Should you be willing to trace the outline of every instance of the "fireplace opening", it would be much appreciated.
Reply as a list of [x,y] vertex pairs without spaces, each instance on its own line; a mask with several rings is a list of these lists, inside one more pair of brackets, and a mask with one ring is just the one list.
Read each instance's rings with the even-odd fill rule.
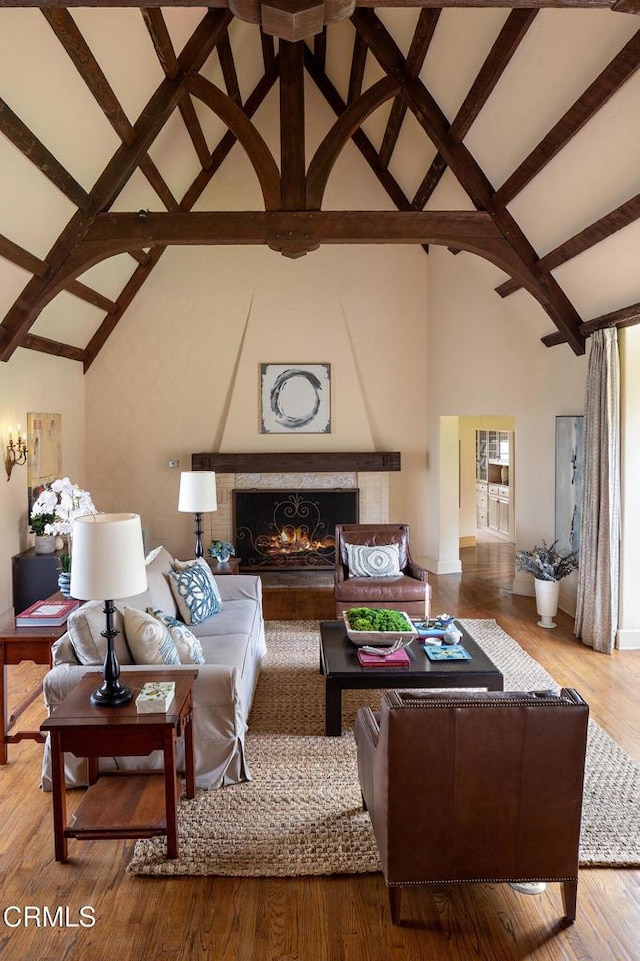
[[233,490],[235,546],[243,571],[280,570],[328,569],[335,567],[335,526],[339,523],[356,523],[358,519],[358,490],[301,490]]

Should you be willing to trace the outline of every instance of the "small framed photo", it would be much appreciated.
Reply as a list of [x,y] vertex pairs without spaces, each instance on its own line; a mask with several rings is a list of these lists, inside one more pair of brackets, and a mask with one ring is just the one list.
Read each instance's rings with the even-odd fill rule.
[[260,377],[261,433],[331,433],[331,365],[327,363],[300,363],[296,364],[264,363],[260,365]]

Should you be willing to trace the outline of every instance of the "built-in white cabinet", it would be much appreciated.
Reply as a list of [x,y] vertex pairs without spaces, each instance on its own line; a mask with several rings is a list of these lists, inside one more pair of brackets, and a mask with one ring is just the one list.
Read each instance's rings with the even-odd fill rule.
[[478,529],[487,529],[508,539],[513,539],[513,507],[512,490],[513,450],[513,432],[494,430],[476,430],[476,520]]

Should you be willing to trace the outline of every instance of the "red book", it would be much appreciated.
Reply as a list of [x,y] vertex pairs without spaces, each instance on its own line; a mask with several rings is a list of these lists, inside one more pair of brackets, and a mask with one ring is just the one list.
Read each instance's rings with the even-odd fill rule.
[[79,606],[79,601],[74,599],[66,600],[41,600],[37,601],[25,610],[15,617],[16,627],[32,627],[36,626],[51,627],[62,626],[66,621],[70,613]]
[[391,654],[387,654],[382,656],[367,653],[361,650],[357,651],[358,658],[361,666],[366,667],[380,668],[391,667],[398,668],[409,667],[411,662],[407,650],[401,649]]

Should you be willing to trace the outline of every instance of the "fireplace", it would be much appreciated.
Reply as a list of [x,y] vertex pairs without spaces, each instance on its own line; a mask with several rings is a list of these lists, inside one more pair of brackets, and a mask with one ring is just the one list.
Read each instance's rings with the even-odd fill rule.
[[335,567],[335,525],[339,523],[354,523],[358,521],[358,490],[327,489],[319,490],[304,489],[290,490],[269,489],[265,490],[236,489],[233,493],[234,517],[234,535],[236,550],[243,571],[325,569]]

